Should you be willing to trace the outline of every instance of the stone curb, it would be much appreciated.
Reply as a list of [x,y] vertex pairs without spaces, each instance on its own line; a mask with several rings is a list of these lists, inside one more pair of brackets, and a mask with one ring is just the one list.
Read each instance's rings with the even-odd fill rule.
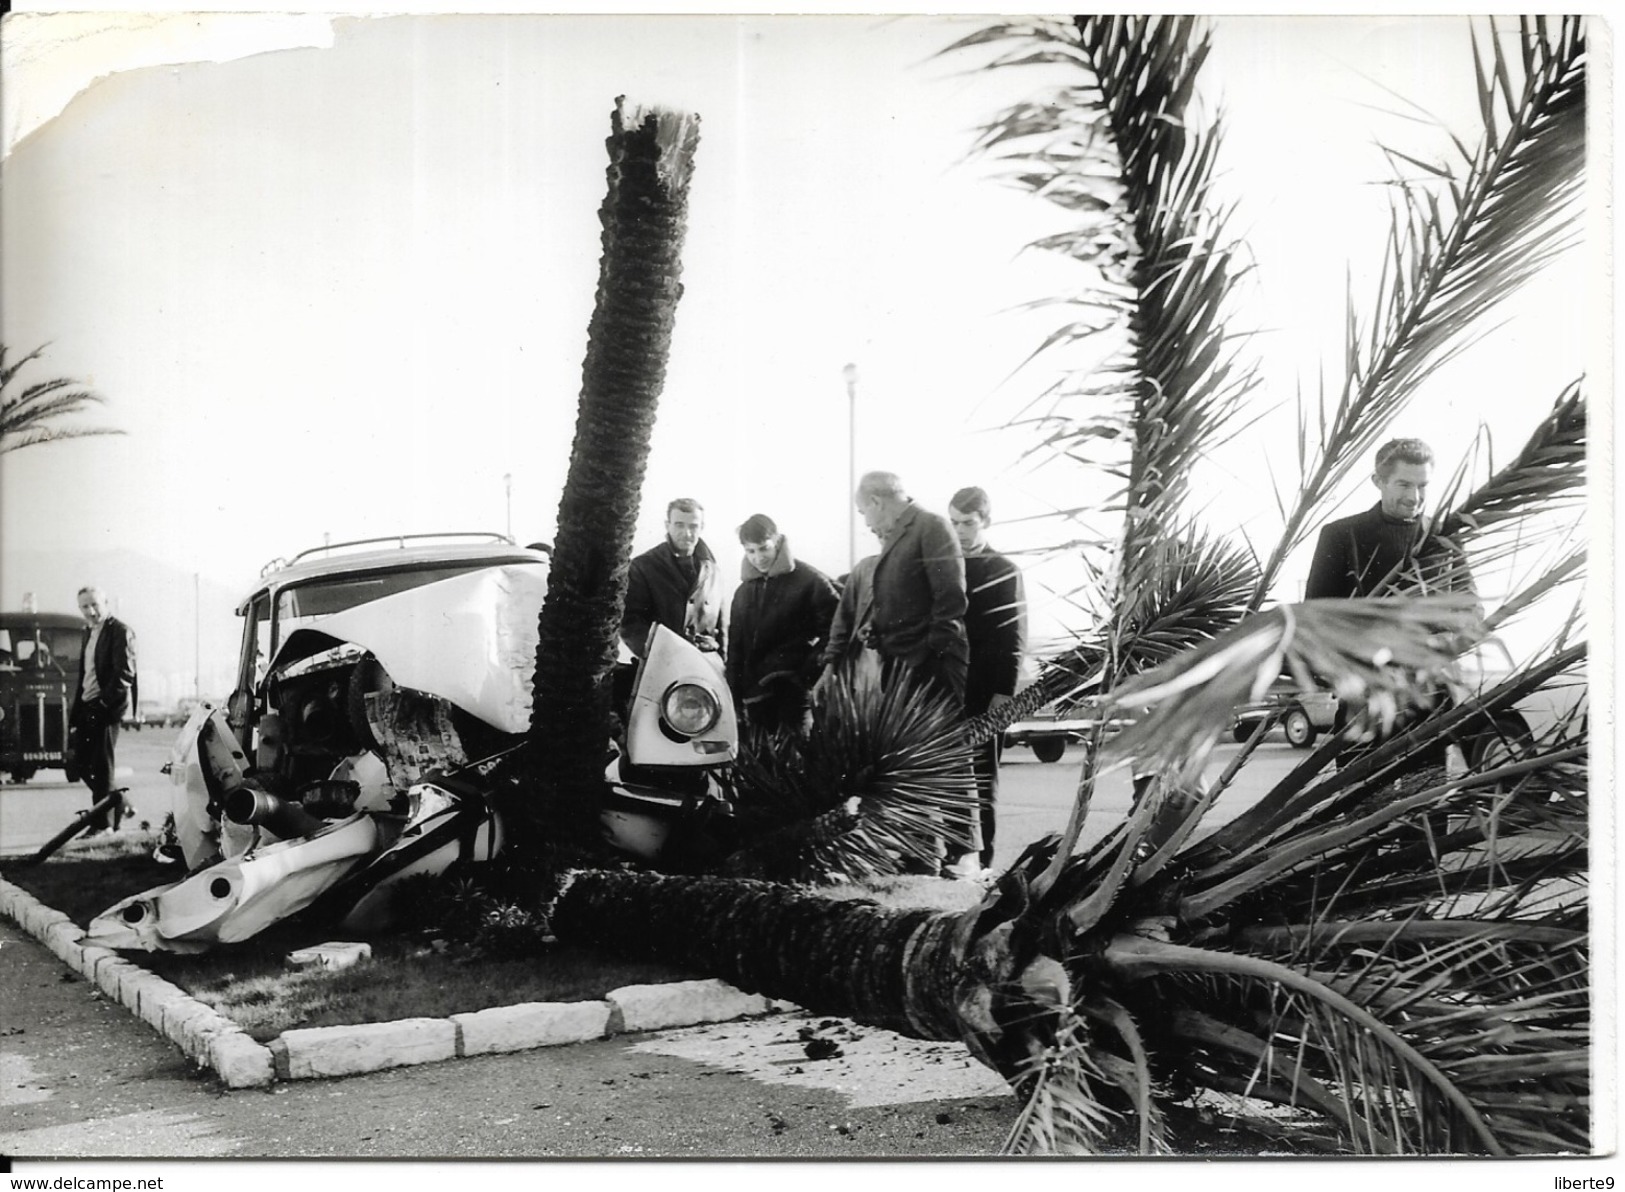
[[[26,891],[0,877],[0,910],[59,957],[68,967],[94,983],[104,996],[121,1004],[179,1046],[195,1063],[212,1068],[229,1089],[267,1086],[275,1076],[270,1050],[254,1041],[237,1026],[178,987],[125,960],[109,949],[81,943],[84,933],[67,916],[43,904]],[[209,1020],[213,1029],[200,1039],[197,1024]]]
[[319,1079],[475,1056],[586,1042],[628,1033],[717,1023],[795,1009],[793,1005],[746,992],[715,979],[627,986],[611,991],[602,1001],[516,1004],[440,1018],[414,1018],[391,1022],[288,1030],[267,1046],[257,1043],[232,1020],[110,949],[80,943],[84,933],[68,917],[43,904],[21,888],[0,877],[0,912],[19,924],[73,969],[175,1044],[200,1067],[211,1067],[229,1089],[264,1087],[278,1080]]

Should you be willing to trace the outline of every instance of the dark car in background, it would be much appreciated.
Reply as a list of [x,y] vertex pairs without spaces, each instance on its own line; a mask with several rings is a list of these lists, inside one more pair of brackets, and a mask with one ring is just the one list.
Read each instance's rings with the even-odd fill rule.
[[18,783],[27,782],[38,769],[64,769],[70,782],[78,778],[68,751],[68,724],[83,641],[84,621],[76,614],[21,612],[0,612],[0,769]]

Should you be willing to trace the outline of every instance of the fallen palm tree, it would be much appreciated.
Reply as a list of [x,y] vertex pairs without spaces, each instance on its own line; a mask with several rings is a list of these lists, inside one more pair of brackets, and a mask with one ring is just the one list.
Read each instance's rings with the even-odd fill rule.
[[[550,914],[560,937],[673,962],[806,1007],[929,1039],[958,1040],[1008,1079],[1026,1104],[1011,1144],[1016,1151],[1096,1149],[1121,1141],[1126,1122],[1142,1150],[1170,1150],[1161,1107],[1205,1087],[1301,1108],[1324,1126],[1296,1133],[1328,1148],[1377,1153],[1543,1153],[1588,1147],[1589,1008],[1585,910],[1585,732],[1579,728],[1541,744],[1516,765],[1452,780],[1439,771],[1406,771],[1407,757],[1451,730],[1449,717],[1430,717],[1345,769],[1321,772],[1334,747],[1323,748],[1234,823],[1202,838],[1195,831],[1221,792],[1191,781],[1192,766],[1219,738],[1213,706],[1289,665],[1332,667],[1366,708],[1400,710],[1451,673],[1451,656],[1433,642],[1473,628],[1470,606],[1449,600],[1319,603],[1273,610],[1120,688],[1113,703],[1142,717],[1101,755],[1159,776],[1163,797],[1145,800],[1098,845],[1075,857],[1059,857],[1054,836],[1029,848],[976,909],[961,913],[903,910],[738,879],[599,872],[573,874]],[[1375,627],[1384,628],[1385,660],[1361,659]],[[1553,674],[1582,661],[1577,647],[1547,664]],[[1449,831],[1428,836],[1442,814]]]
[[[1000,711],[949,731],[976,740],[1081,684],[1090,690],[1100,725],[1119,713],[1133,728],[1089,742],[1067,831],[1030,847],[976,909],[961,914],[892,910],[752,880],[576,872],[549,910],[559,936],[675,960],[759,991],[926,1038],[958,1039],[1008,1079],[1023,1103],[1010,1150],[1169,1149],[1167,1109],[1207,1089],[1295,1107],[1294,1137],[1335,1150],[1375,1153],[1541,1153],[1583,1151],[1590,1145],[1585,717],[1569,718],[1509,759],[1451,772],[1434,763],[1445,747],[1540,686],[1583,672],[1584,646],[1562,644],[1487,692],[1461,690],[1455,656],[1484,632],[1475,601],[1412,598],[1260,607],[1282,563],[1355,463],[1438,367],[1473,340],[1470,324],[1547,260],[1571,211],[1584,140],[1585,40],[1581,21],[1524,23],[1516,59],[1491,44],[1480,84],[1487,130],[1441,201],[1413,183],[1401,187],[1376,318],[1365,328],[1351,313],[1347,379],[1315,442],[1300,433],[1302,486],[1284,506],[1281,544],[1260,563],[1200,530],[1185,512],[1188,470],[1226,429],[1251,381],[1220,318],[1239,273],[1208,190],[1216,140],[1192,111],[1193,79],[1207,53],[1207,35],[1190,19],[1086,17],[1071,25],[1007,22],[961,45],[1012,45],[999,64],[1064,63],[1087,80],[1054,99],[1012,108],[983,141],[1016,146],[1021,182],[1078,215],[1079,227],[1044,244],[1090,264],[1109,284],[1047,347],[1111,331],[1122,341],[1111,369],[1064,372],[1037,418],[1046,446],[1073,460],[1098,449],[1124,519],[1114,555],[1099,565],[1101,628]],[[1258,746],[1258,733],[1210,784],[1200,776],[1233,706],[1283,673],[1328,678],[1360,716],[1226,827],[1204,834],[1204,821]],[[1566,398],[1526,451],[1442,522],[1472,549],[1572,490],[1583,458],[1583,407]],[[1099,772],[1130,767],[1137,801],[1098,845],[1074,854]],[[1511,594],[1487,618],[1494,626],[1580,575],[1576,554]],[[822,849],[861,824],[862,799],[823,812]],[[1367,728],[1375,740],[1333,766]],[[1555,451],[1563,463],[1545,482],[1536,477]],[[941,738],[922,731],[913,748],[936,749]]]

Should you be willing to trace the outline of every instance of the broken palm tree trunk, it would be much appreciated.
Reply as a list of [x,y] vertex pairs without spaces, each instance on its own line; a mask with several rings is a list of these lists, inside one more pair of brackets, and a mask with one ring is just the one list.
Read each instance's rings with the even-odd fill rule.
[[608,191],[600,212],[602,243],[600,278],[583,369],[583,383],[569,471],[560,504],[549,586],[540,616],[528,763],[542,840],[573,851],[593,851],[599,838],[597,798],[611,726],[610,689],[642,484],[659,396],[662,392],[678,300],[688,191],[700,123],[695,115],[625,105],[624,96],[616,102],[609,148]]
[[[548,916],[557,936],[718,976],[743,988],[923,1039],[958,1040],[1009,1081],[1024,1107],[1008,1146],[1019,1151],[1134,1145],[1120,1131],[1137,1125],[1141,1151],[1169,1150],[1165,1104],[1206,1086],[1303,1110],[1295,1137],[1309,1147],[1372,1153],[1545,1153],[1586,1149],[1588,1039],[1584,723],[1573,726],[1516,763],[1451,781],[1438,772],[1395,776],[1411,752],[1445,738],[1470,708],[1430,716],[1348,768],[1329,767],[1331,744],[1266,794],[1242,831],[1195,835],[1216,794],[1192,783],[1226,724],[1219,710],[1290,665],[1334,674],[1364,714],[1384,720],[1451,677],[1452,657],[1440,644],[1475,621],[1468,599],[1440,597],[1413,601],[1319,601],[1272,610],[1138,677],[1110,696],[1108,712],[1141,711],[1107,751],[1157,777],[1158,797],[1140,801],[1107,837],[1076,857],[1058,853],[1056,836],[1033,845],[974,910],[893,909],[752,881],[601,872],[572,874]],[[1481,699],[1492,708],[1584,661],[1579,647]],[[1382,661],[1365,657],[1374,635],[1391,644]],[[1448,832],[1423,838],[1436,812]]]

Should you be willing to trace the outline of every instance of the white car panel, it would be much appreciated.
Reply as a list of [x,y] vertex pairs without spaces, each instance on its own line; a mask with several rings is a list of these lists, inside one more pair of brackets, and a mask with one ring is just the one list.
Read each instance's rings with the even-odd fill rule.
[[481,569],[391,595],[321,619],[316,627],[329,636],[364,647],[375,656],[396,684],[440,697],[507,733],[522,733],[528,730],[538,635],[538,618],[547,585],[547,568],[537,565],[510,564]]

